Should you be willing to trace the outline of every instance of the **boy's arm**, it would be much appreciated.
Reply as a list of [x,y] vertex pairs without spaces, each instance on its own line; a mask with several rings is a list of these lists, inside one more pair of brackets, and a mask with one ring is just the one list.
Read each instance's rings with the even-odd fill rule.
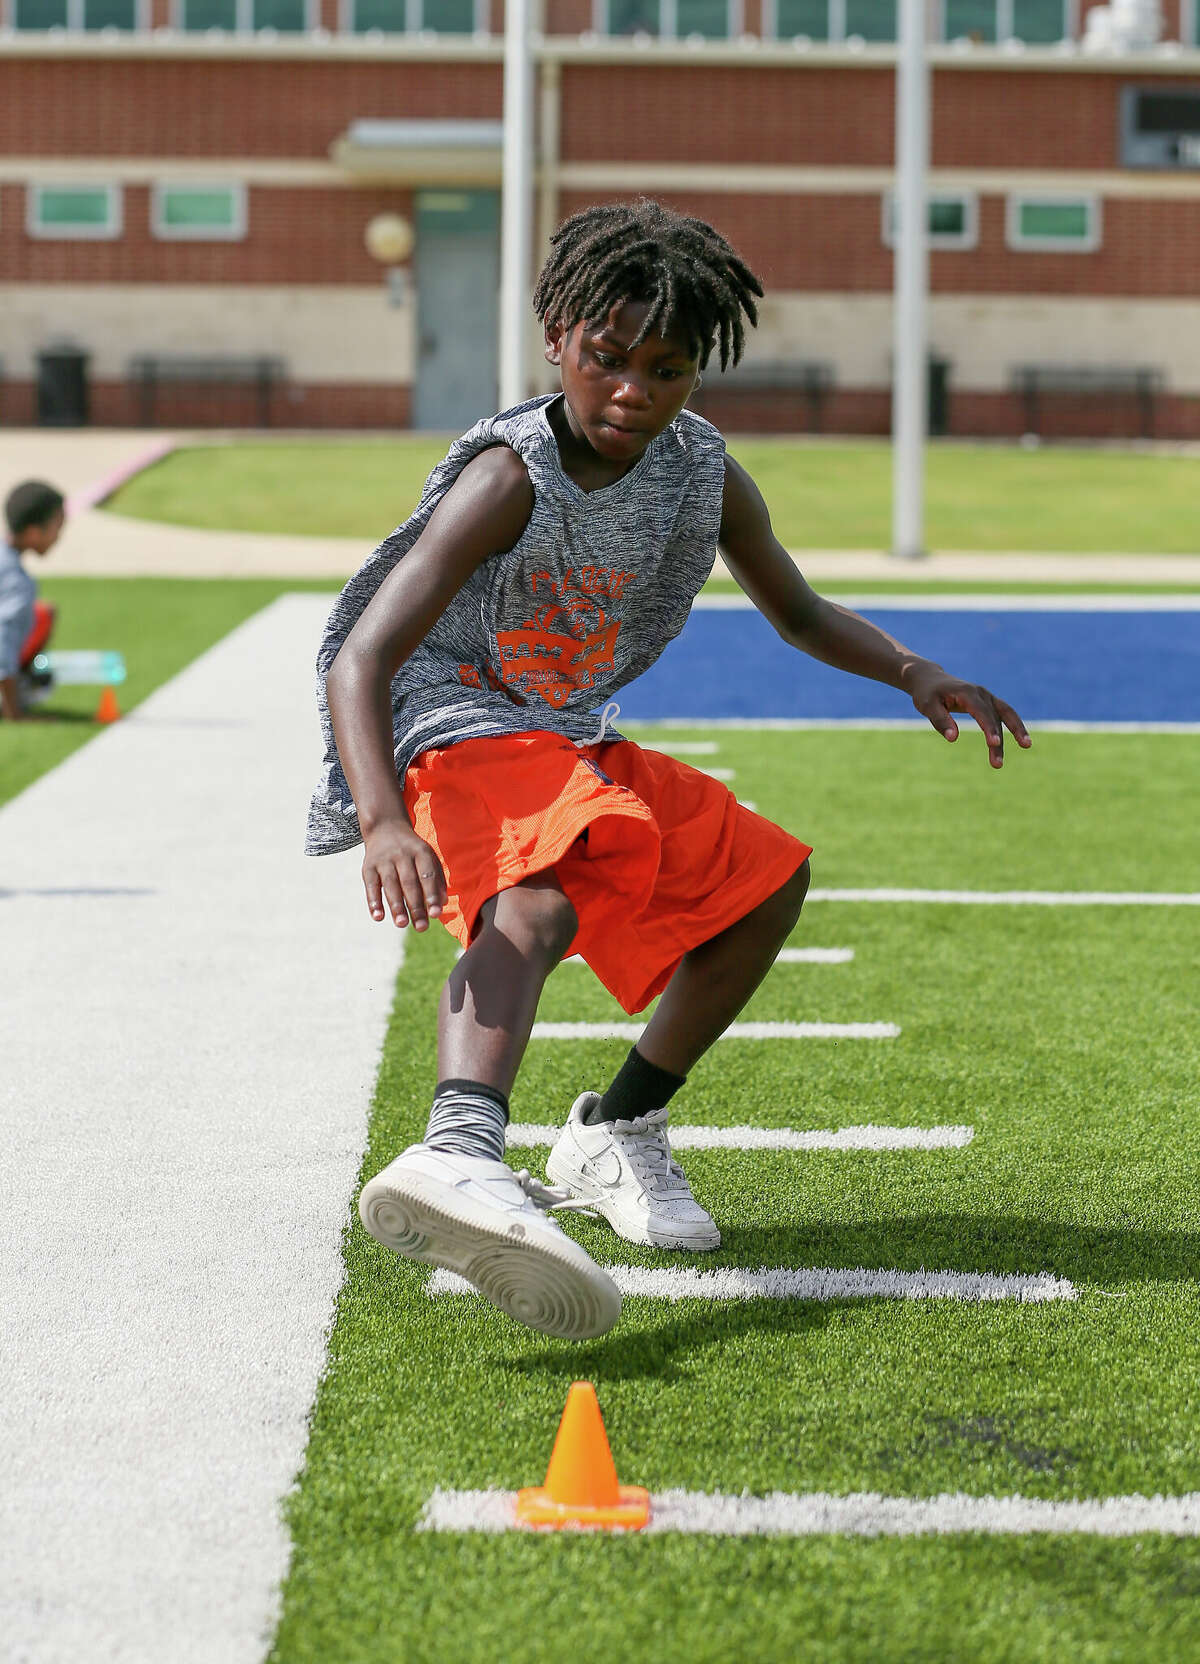
[[413,831],[395,768],[390,682],[402,663],[412,653],[468,578],[490,555],[510,549],[520,539],[533,509],[533,490],[525,465],[512,449],[500,445],[471,460],[436,508],[416,542],[385,580],[348,635],[326,676],[326,692],[339,756],[354,800],[365,844],[363,874],[369,911],[376,920],[383,919],[385,901],[399,927],[411,920],[420,931],[445,900],[444,875],[433,851]]
[[910,695],[915,706],[948,741],[956,740],[959,731],[951,712],[964,711],[974,717],[986,736],[991,764],[998,769],[1003,764],[1003,731],[1006,726],[1024,749],[1032,742],[1017,712],[986,689],[963,681],[917,654],[857,614],[817,595],[796,568],[793,560],[774,535],[763,497],[744,467],[727,456],[722,519],[719,542],[727,568],[784,640],[835,667],[899,688]]

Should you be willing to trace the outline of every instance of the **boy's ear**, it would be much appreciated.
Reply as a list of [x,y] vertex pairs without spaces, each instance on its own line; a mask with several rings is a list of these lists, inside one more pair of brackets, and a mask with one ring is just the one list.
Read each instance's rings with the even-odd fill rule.
[[545,358],[551,364],[560,365],[568,331],[560,321],[547,321],[545,325]]

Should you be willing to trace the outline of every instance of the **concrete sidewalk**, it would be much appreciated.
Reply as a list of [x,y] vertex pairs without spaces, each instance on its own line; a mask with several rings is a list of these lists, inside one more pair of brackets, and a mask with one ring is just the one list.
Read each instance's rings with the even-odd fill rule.
[[[61,541],[39,571],[66,576],[274,577],[328,580],[332,588],[354,572],[373,547],[371,540],[213,531],[137,520],[87,507],[73,515]],[[1066,585],[1094,583],[1200,586],[1200,555],[1168,555],[1113,552],[1086,554],[944,551],[917,562],[896,561],[883,550],[792,550],[802,571],[817,584],[844,581],[1019,583]],[[5,430],[0,438],[0,493],[21,478],[46,477],[77,499],[95,497],[97,490],[163,441],[212,443],[214,436],[140,430]],[[718,559],[716,575],[725,572]]]

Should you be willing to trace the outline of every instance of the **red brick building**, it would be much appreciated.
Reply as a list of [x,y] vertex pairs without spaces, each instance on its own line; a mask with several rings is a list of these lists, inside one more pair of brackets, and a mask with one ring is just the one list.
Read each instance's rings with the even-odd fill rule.
[[[0,0],[0,423],[35,421],[48,421],[81,415],[54,353],[64,345],[86,354],[87,419],[100,424],[269,422],[281,426],[459,427],[495,402],[503,0]],[[935,415],[952,433],[1121,432],[1200,436],[1200,0],[1165,0],[1163,42],[1137,55],[1089,57],[1079,49],[1089,0],[932,0],[931,347],[945,365]],[[895,0],[549,0],[537,49],[538,248],[557,219],[592,200],[648,193],[716,222],[762,275],[768,296],[745,371],[726,384],[709,376],[702,407],[729,426],[885,432],[889,421]],[[367,251],[366,227],[380,215],[400,215],[414,230],[412,258],[390,271]],[[531,354],[530,390],[546,384]]]

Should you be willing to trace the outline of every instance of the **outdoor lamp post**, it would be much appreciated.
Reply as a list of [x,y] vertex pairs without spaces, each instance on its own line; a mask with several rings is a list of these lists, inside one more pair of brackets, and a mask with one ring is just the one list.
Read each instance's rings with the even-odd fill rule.
[[387,268],[386,277],[389,305],[400,306],[407,301],[409,289],[409,271],[407,265],[416,243],[411,221],[397,213],[381,213],[373,217],[365,227],[364,240],[368,253]]

